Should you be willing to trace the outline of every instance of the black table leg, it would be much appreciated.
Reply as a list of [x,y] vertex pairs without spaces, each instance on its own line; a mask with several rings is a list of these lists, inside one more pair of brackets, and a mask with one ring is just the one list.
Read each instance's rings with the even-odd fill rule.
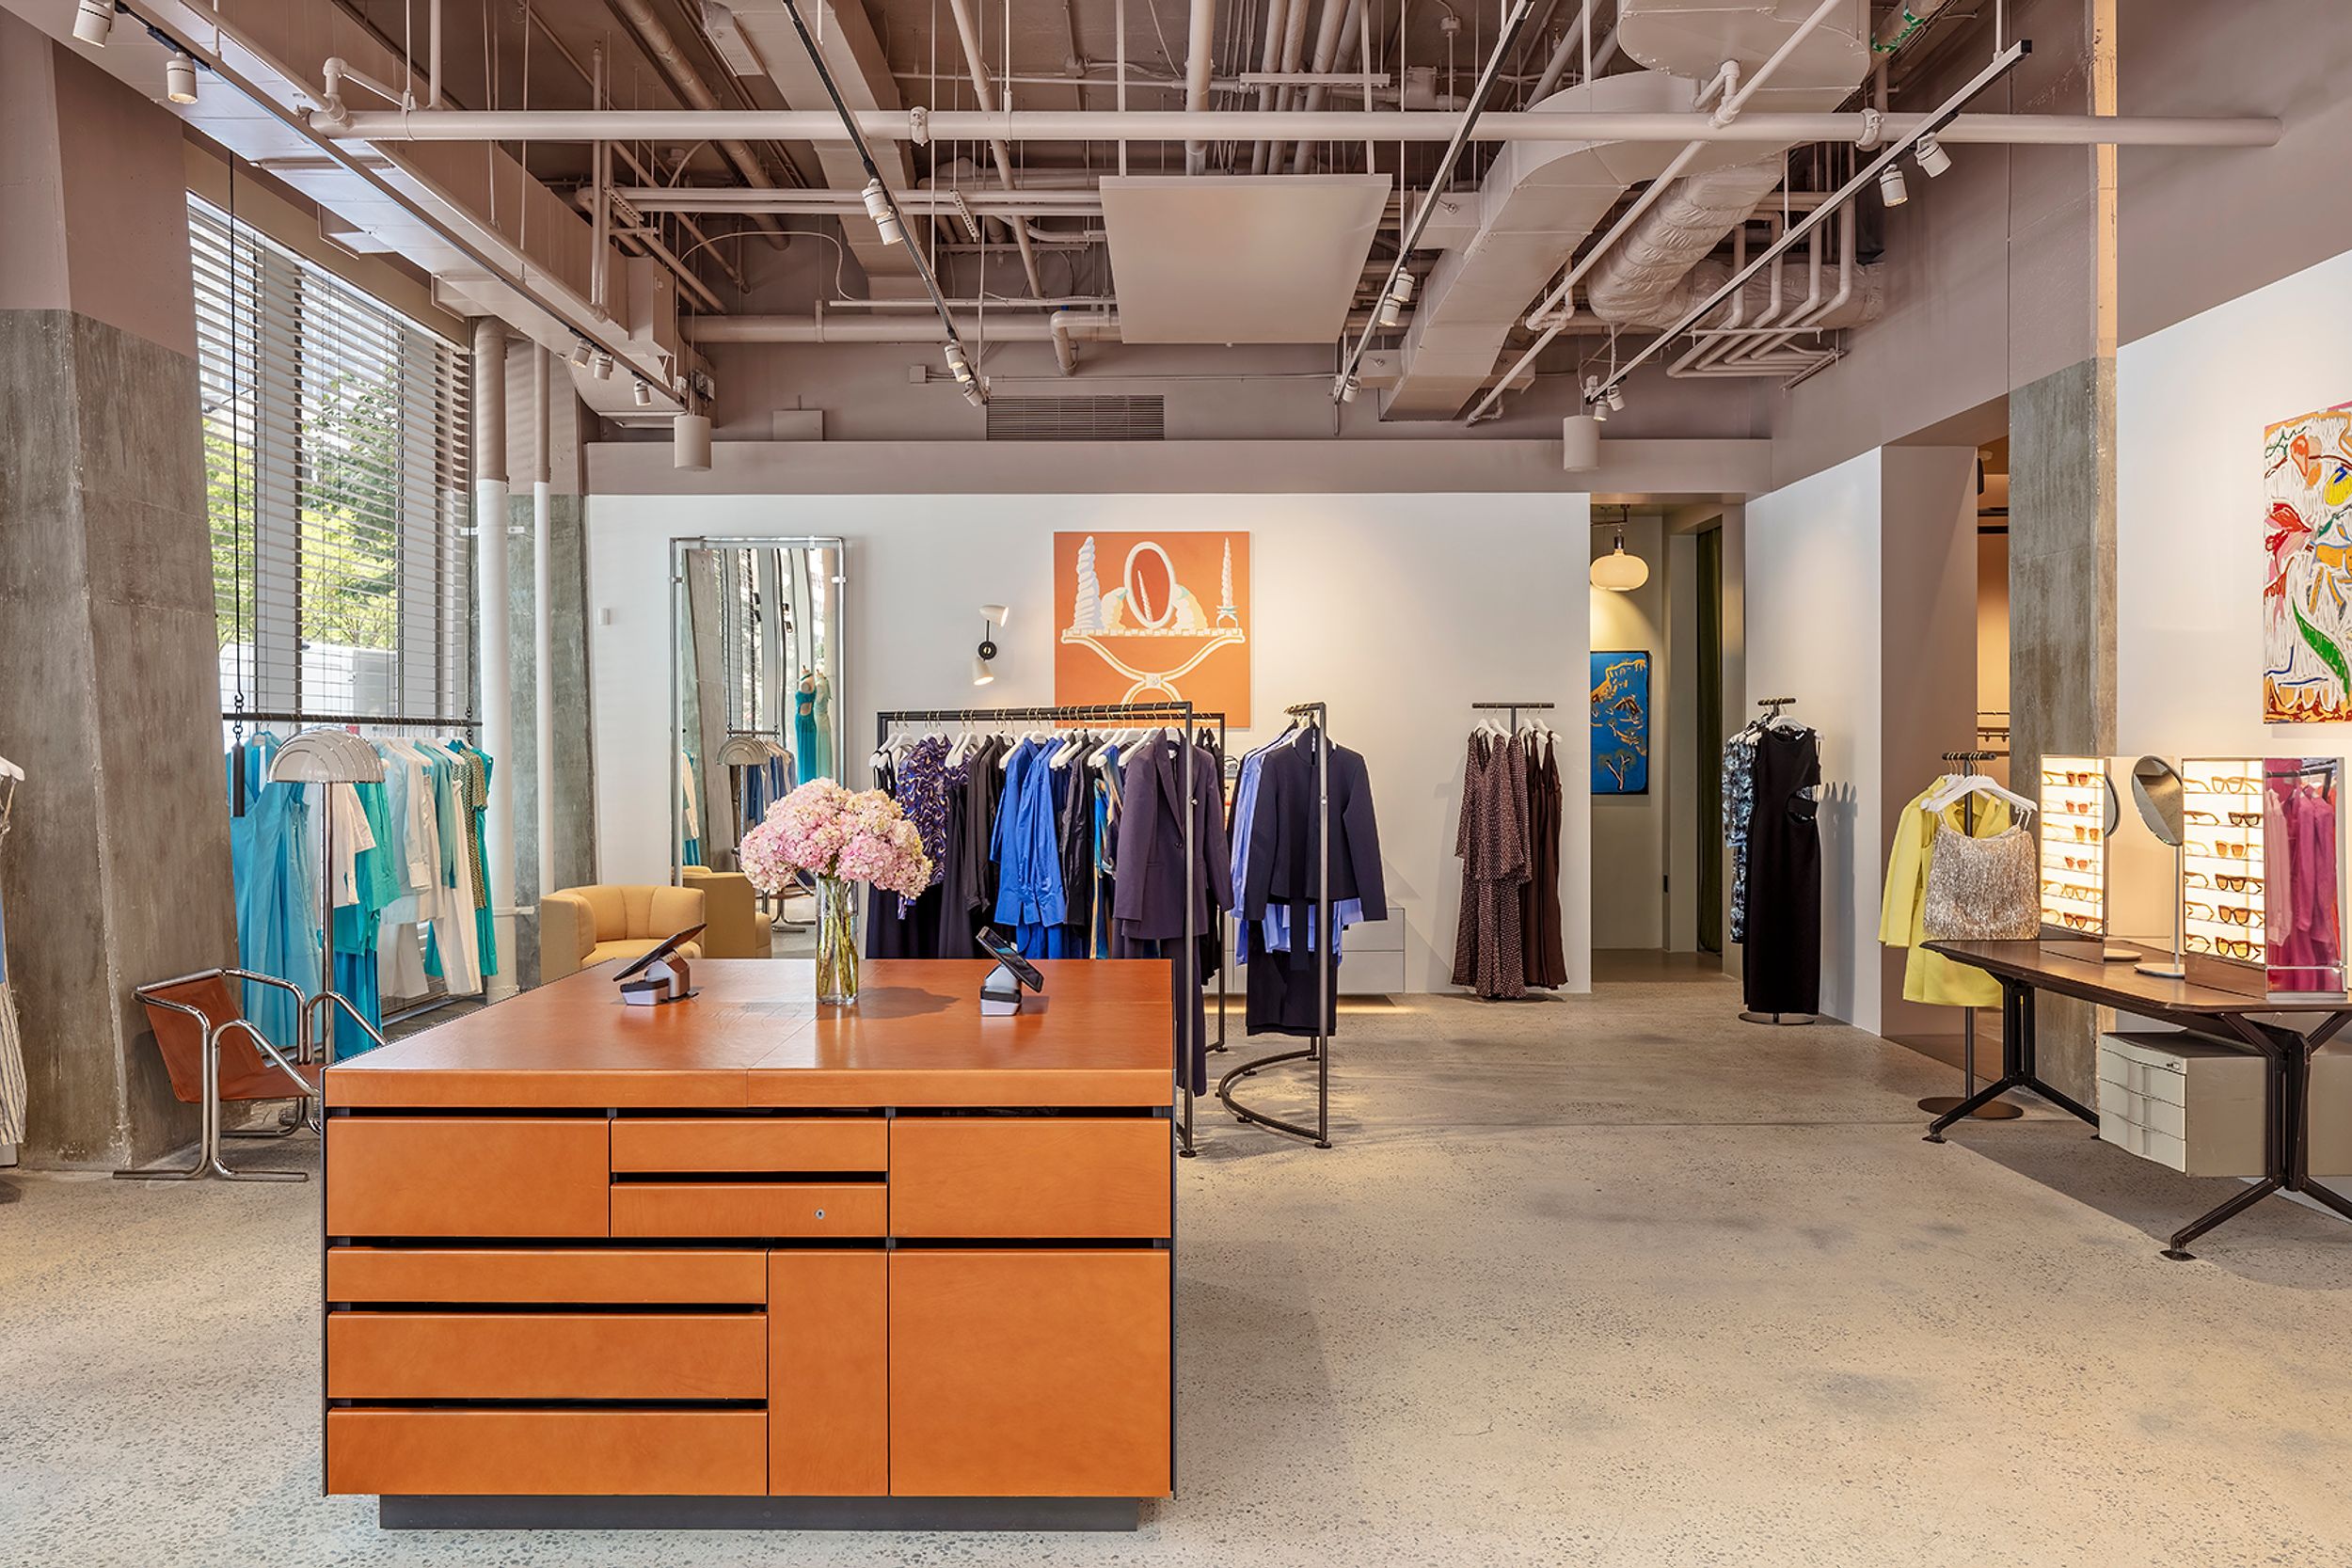
[[2003,1069],[1999,1077],[1932,1121],[1923,1141],[1943,1144],[1945,1131],[1958,1121],[1972,1117],[1979,1108],[2000,1098],[2011,1088],[2026,1085],[2023,1066],[2024,1038],[2031,996],[2031,988],[1997,975],[2002,993],[2001,1016]]
[[2283,1183],[2276,1177],[2265,1177],[2260,1181],[2245,1189],[2173,1235],[2161,1256],[2172,1260],[2191,1260],[2195,1256],[2186,1250],[2188,1243],[2271,1194],[2281,1190]]

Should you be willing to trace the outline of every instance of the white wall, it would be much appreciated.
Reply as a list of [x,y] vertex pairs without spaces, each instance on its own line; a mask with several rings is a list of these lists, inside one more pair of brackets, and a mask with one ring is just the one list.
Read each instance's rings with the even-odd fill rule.
[[1791,716],[1811,724],[1820,735],[1822,778],[1821,1011],[1872,1031],[1879,1025],[1881,983],[1876,940],[1882,888],[1881,741],[1881,454],[1875,451],[1746,503],[1744,628],[1746,693],[1740,722],[1761,696],[1788,695],[1799,699]]
[[[1650,652],[1651,752],[1648,792],[1637,795],[1595,795],[1592,800],[1593,943],[1600,949],[1656,949],[1664,946],[1664,893],[1670,721],[1670,662],[1664,627],[1667,586],[1663,524],[1658,516],[1634,516],[1624,529],[1626,550],[1648,563],[1650,575],[1642,587],[1628,594],[1589,587],[1592,651]],[[1595,560],[1614,550],[1614,530],[1604,527],[1591,530],[1591,555]],[[1588,705],[1574,717],[1589,730]]]
[[[1550,699],[1566,714],[1582,713],[1587,690],[1586,498],[1581,495],[660,496],[595,495],[587,502],[600,876],[609,881],[667,879],[668,542],[685,536],[841,535],[848,543],[848,661],[841,683],[853,754],[882,708],[1051,703],[1051,536],[1057,530],[1228,527],[1251,532],[1256,733],[1275,734],[1287,702],[1327,700],[1334,738],[1365,755],[1378,808],[1391,895],[1410,905],[1406,974],[1419,989],[1443,989],[1450,974],[1460,877],[1454,850],[1469,702],[1485,698]],[[1587,728],[1563,723],[1563,915],[1571,990],[1589,990],[1591,933]],[[984,600],[1014,606],[992,687],[976,691],[967,670]]]
[[2262,435],[2267,423],[2352,399],[2352,368],[2328,327],[2352,290],[2352,255],[2346,253],[2123,347],[2118,356],[2118,750],[2122,755],[2343,755],[2352,749],[2352,732],[2343,725],[2264,725],[2262,718],[2264,558]]

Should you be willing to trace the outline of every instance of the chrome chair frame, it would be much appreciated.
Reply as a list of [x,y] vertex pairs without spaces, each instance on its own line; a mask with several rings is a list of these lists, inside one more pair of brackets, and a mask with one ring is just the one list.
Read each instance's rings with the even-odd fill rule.
[[[201,1032],[199,1115],[200,1128],[196,1162],[186,1167],[156,1166],[119,1168],[112,1173],[115,1179],[172,1181],[213,1179],[261,1181],[308,1181],[307,1171],[240,1170],[226,1164],[222,1145],[225,1137],[277,1139],[286,1136],[306,1125],[318,1132],[322,1121],[310,1083],[252,1022],[240,1016],[215,1025],[199,1008],[152,993],[193,981],[215,976],[280,988],[294,995],[299,1008],[295,1059],[306,1065],[312,1060],[310,1006],[298,987],[284,979],[239,968],[223,968],[198,972],[135,990],[139,1001],[195,1019]],[[297,1086],[295,1117],[280,1129],[224,1132],[219,1088],[220,1041],[232,1031],[240,1031]]]

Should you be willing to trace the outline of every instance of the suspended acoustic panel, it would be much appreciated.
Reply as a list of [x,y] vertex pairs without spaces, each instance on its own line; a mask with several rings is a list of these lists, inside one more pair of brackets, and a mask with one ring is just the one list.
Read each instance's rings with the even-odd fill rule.
[[1331,341],[1341,337],[1391,182],[1384,175],[1104,177],[1100,184],[1123,343],[1289,343]]

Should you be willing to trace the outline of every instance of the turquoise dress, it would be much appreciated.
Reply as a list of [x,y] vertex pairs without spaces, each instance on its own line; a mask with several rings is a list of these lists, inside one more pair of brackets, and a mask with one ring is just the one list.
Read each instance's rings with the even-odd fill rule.
[[[246,747],[245,810],[231,818],[230,838],[240,966],[292,982],[308,997],[320,988],[316,858],[309,807],[300,785],[267,783],[268,764],[279,742],[265,732]],[[295,1003],[276,987],[246,986],[245,1014],[275,1043],[291,1050],[298,1036],[298,1014]],[[224,758],[232,812],[236,803],[237,754],[233,750]]]
[[795,695],[794,730],[794,754],[797,784],[803,784],[823,774],[824,760],[819,751],[816,715],[816,693],[810,689],[800,689]]

